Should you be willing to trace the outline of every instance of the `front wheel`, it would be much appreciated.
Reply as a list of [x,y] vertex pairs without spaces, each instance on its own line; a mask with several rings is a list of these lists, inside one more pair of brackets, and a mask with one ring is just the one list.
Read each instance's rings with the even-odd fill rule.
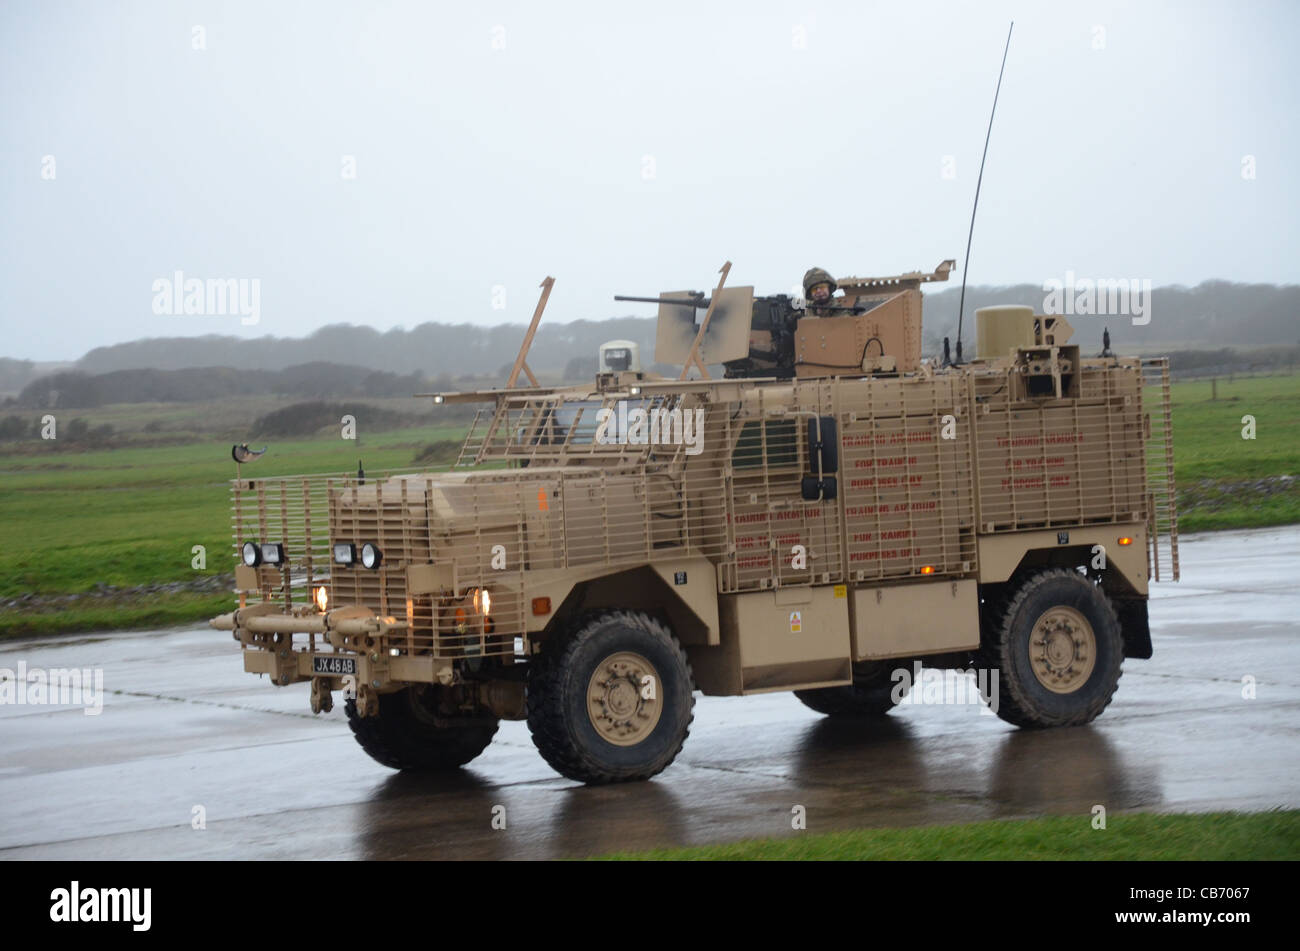
[[559,774],[584,783],[597,784],[649,779],[667,767],[681,750],[693,718],[693,682],[689,662],[679,642],[665,625],[641,612],[613,611],[582,617],[540,655],[528,674],[528,725],[540,754]]
[[1082,574],[1066,569],[1048,569],[1031,575],[1020,585],[986,631],[978,657],[980,666],[998,671],[1000,680],[994,693],[991,679],[989,704],[1000,718],[1022,727],[1072,726],[1087,723],[1096,718],[1111,701],[1121,674],[1123,643],[1119,622],[1110,601],[1102,591]]

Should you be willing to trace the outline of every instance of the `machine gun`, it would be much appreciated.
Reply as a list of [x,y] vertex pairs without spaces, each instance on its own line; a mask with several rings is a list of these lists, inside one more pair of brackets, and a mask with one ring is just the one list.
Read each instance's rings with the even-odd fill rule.
[[682,306],[687,306],[699,309],[707,309],[711,302],[711,298],[705,298],[703,292],[691,292],[692,297],[686,298],[650,297],[615,295],[614,300],[623,301],[649,303],[670,304]]
[[[704,296],[703,292],[691,292],[691,296],[686,298],[650,297],[615,295],[613,300],[620,301],[665,304],[690,307],[698,309],[707,309],[712,300]],[[827,305],[815,305],[815,310],[858,315],[866,313],[869,308],[864,306]],[[756,314],[761,301],[783,301],[787,310],[799,310],[794,307],[792,298],[786,295],[776,295],[771,297],[755,299]]]
[[868,312],[871,308],[866,306],[858,305],[851,306],[835,305],[813,305],[813,309],[838,314],[845,314],[860,315]]

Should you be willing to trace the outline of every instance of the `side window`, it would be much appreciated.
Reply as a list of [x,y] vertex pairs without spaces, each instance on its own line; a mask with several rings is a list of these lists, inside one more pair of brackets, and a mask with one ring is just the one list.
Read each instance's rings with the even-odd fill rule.
[[754,468],[761,466],[764,460],[764,436],[766,444],[766,463],[769,468],[791,468],[799,466],[799,446],[796,420],[781,420],[748,421],[742,429],[732,456],[732,464],[735,469]]
[[[567,434],[571,445],[588,445],[593,442],[598,424],[597,414],[602,404],[597,401],[582,401],[565,402],[554,411],[561,442]],[[569,429],[574,430],[569,436]]]
[[[536,444],[547,445],[564,443],[567,437],[572,445],[590,444],[593,440],[597,426],[597,412],[602,405],[596,401],[573,401],[551,406],[542,406],[537,410],[541,415],[541,424],[533,440]],[[516,443],[523,444],[532,428],[532,419],[521,418],[516,430]],[[568,431],[574,429],[571,438]]]

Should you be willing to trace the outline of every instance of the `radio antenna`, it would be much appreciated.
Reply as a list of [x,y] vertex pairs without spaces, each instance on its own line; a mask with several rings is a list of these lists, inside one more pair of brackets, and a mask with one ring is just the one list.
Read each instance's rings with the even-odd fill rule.
[[959,320],[956,341],[956,364],[962,364],[962,331],[964,312],[964,300],[968,265],[974,226],[985,162],[999,93],[1014,22],[1011,21],[1005,46],[992,108],[978,177],[965,257],[961,292],[959,306]]

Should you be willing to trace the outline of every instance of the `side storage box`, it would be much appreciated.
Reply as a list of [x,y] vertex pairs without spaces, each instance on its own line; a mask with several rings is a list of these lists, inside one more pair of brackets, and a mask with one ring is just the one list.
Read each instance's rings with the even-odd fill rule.
[[969,579],[855,589],[852,601],[853,659],[860,660],[906,657],[916,653],[928,653],[975,649],[979,644],[979,607],[976,580]]
[[814,587],[793,587],[729,596],[720,599],[720,618],[724,647],[729,640],[737,649],[742,691],[748,693],[807,686],[851,683],[852,674],[850,661],[849,602],[845,585]]

